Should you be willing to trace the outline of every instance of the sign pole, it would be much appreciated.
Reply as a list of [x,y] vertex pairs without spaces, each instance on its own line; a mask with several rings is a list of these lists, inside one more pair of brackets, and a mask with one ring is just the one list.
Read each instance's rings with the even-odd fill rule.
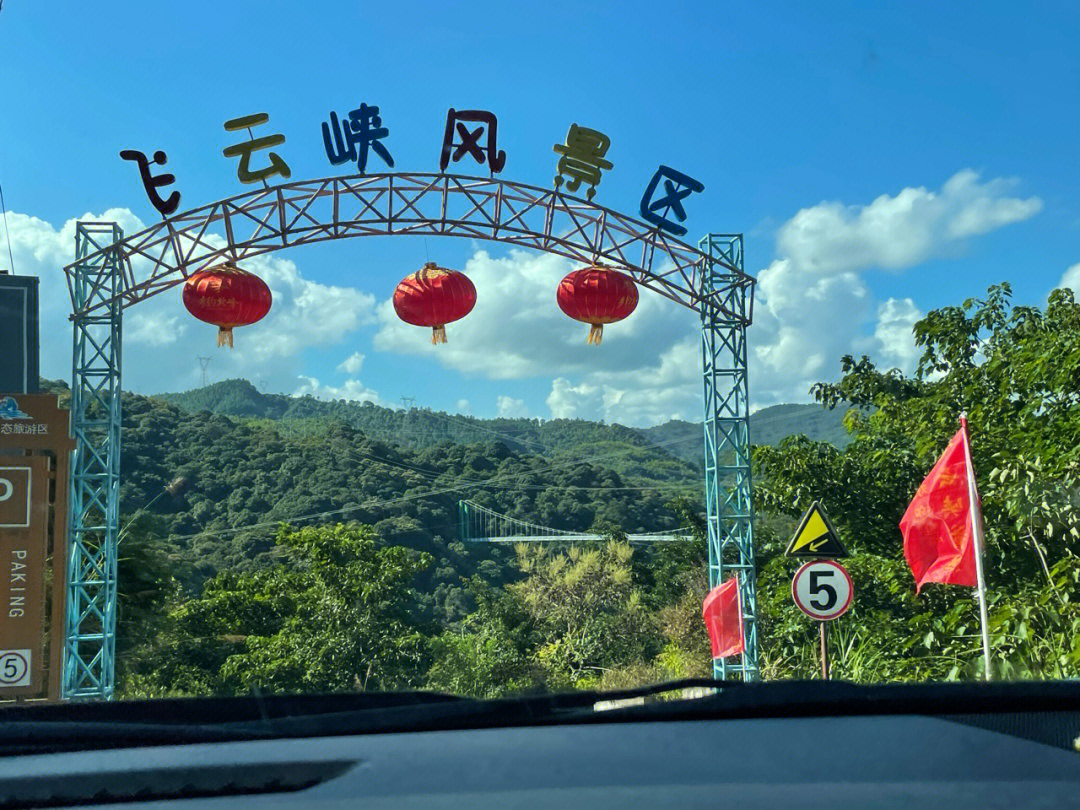
[[824,621],[819,621],[821,656],[821,672],[823,680],[829,680],[829,669],[827,652],[828,622]]
[[834,560],[820,559],[806,562],[794,575],[792,583],[792,596],[797,607],[810,618],[818,622],[820,645],[821,669],[821,680],[831,679],[828,654],[828,623],[840,617],[850,608],[854,590],[850,576],[845,568]]

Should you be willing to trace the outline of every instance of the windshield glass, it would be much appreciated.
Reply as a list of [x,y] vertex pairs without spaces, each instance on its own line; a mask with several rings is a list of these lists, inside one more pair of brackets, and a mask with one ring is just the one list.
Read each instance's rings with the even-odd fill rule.
[[976,5],[765,4],[741,10],[703,4],[540,4],[400,2],[384,8],[317,1],[304,4],[0,4],[0,203],[0,701],[427,690],[481,699],[585,690],[608,692],[696,678],[676,696],[700,696],[706,682],[835,678],[862,683],[1076,678],[1080,672],[1080,304],[1078,116],[1080,16],[1064,3],[1018,13]]

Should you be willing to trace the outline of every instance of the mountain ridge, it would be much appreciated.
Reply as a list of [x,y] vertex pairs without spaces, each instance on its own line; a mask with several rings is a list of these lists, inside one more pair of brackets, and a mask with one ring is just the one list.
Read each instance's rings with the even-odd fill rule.
[[[318,431],[332,420],[340,420],[380,440],[417,449],[431,447],[442,442],[463,443],[501,440],[517,451],[553,455],[595,447],[611,442],[627,443],[701,467],[702,423],[673,420],[647,429],[581,419],[496,418],[486,419],[424,408],[392,409],[366,402],[316,399],[310,395],[296,396],[262,393],[246,379],[232,379],[183,392],[163,393],[154,396],[188,412],[204,411],[240,419],[266,419],[281,423],[298,432]],[[842,447],[848,442],[841,409],[830,411],[816,404],[780,404],[761,409],[750,416],[751,441],[755,444],[774,445],[789,435],[803,434]]]

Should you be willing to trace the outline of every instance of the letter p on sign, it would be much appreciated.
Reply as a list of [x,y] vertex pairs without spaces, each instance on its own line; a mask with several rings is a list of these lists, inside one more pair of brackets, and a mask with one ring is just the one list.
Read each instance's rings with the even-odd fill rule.
[[0,528],[28,528],[30,524],[31,506],[31,468],[26,466],[0,466]]

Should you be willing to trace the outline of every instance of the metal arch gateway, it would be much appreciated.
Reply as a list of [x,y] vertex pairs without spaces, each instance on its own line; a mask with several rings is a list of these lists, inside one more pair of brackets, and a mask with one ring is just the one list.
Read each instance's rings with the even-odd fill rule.
[[106,251],[117,252],[122,268],[116,292],[122,309],[179,284],[189,275],[227,259],[235,261],[308,243],[353,237],[397,235],[450,236],[496,241],[555,254],[588,263],[598,261],[625,270],[640,284],[699,312],[710,308],[749,325],[750,315],[725,310],[724,293],[733,285],[751,290],[755,282],[723,254],[711,255],[672,238],[638,220],[557,191],[495,179],[442,174],[384,173],[296,182],[255,190],[174,216],[110,245],[97,246],[65,268],[73,298],[74,318],[108,308],[113,296],[100,289],[104,278],[91,285],[88,300],[77,301],[73,292],[78,265],[103,260]]
[[708,234],[695,249],[638,220],[557,191],[495,179],[441,174],[400,173],[328,178],[262,188],[174,216],[126,238],[116,223],[77,223],[75,261],[65,268],[74,313],[72,424],[77,446],[72,471],[67,572],[67,611],[61,694],[67,698],[111,698],[114,692],[121,407],[120,403],[122,309],[180,284],[192,273],[225,260],[235,261],[307,243],[355,237],[397,235],[452,236],[495,241],[559,255],[586,263],[601,262],[628,272],[637,283],[699,313],[702,325],[705,473],[710,588],[734,574],[740,580],[747,651],[737,660],[715,659],[715,677],[758,678],[756,602],[753,549],[746,331],[752,320],[754,279],[743,272],[742,235]]

